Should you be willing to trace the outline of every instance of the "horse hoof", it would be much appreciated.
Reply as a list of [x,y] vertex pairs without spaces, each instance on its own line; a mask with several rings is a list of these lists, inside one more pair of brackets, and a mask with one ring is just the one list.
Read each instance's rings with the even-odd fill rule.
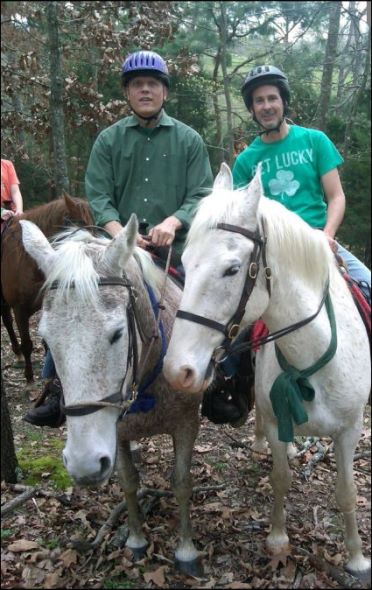
[[133,561],[135,562],[140,560],[144,557],[146,556],[146,552],[148,545],[147,543],[145,546],[133,548],[134,547],[127,547],[132,551],[133,557]]
[[364,585],[365,584],[370,583],[371,577],[371,563],[369,559],[363,558],[363,563],[359,564],[363,569],[355,569],[351,566],[346,565],[345,570],[358,580]]
[[182,561],[175,558],[175,566],[178,571],[182,573],[196,577],[203,577],[204,571],[202,563],[200,557],[190,561]]

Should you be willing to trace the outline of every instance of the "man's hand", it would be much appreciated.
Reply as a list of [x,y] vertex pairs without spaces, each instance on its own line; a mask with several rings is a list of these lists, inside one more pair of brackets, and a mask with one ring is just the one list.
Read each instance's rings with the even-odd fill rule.
[[330,234],[329,235],[325,229],[324,232],[328,240],[329,245],[333,253],[336,253],[337,251],[337,243],[334,239]]
[[176,231],[182,227],[182,223],[174,216],[170,216],[161,223],[157,225],[150,230],[148,235],[151,239],[151,243],[156,246],[170,246],[174,240]]

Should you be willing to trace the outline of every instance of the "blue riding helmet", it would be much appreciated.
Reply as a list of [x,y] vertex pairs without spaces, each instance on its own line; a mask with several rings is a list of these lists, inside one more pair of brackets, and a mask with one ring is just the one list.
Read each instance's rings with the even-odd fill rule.
[[122,77],[124,86],[126,86],[130,80],[137,76],[150,75],[160,80],[169,89],[169,74],[167,66],[162,57],[153,51],[138,51],[128,56],[125,60],[122,66]]

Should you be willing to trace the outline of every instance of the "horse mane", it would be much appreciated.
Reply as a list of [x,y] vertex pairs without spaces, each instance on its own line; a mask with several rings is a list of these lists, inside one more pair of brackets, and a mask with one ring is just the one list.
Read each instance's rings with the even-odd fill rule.
[[[16,218],[19,219],[25,219],[31,221],[37,225],[45,235],[49,236],[56,233],[61,228],[66,225],[66,218],[68,215],[68,210],[64,196],[44,204],[33,207]],[[89,206],[86,200],[75,197],[68,197],[67,198],[71,199],[78,208],[81,215],[81,220],[87,224],[91,223],[91,215],[89,210]]]
[[[278,268],[273,268],[273,257],[277,262],[277,266],[284,263],[293,270],[293,275],[300,276],[312,284],[324,286],[329,275],[335,267],[334,258],[326,237],[323,232],[312,228],[297,215],[289,210],[280,203],[262,196],[259,203],[258,215],[261,225],[261,232],[263,224],[268,240],[267,250],[268,262],[274,272],[279,272]],[[196,213],[187,236],[186,245],[202,240],[208,230],[216,228],[217,223],[242,224],[244,213],[243,189],[232,191],[218,188],[199,202]],[[279,262],[276,253],[281,252],[281,261]],[[246,220],[252,228],[251,220]],[[270,252],[274,252],[276,256],[270,256]]]
[[[43,286],[43,290],[49,290],[54,282],[58,283],[57,289],[55,289],[56,297],[68,297],[72,286],[82,304],[88,302],[94,305],[98,303],[98,283],[102,272],[110,273],[110,269],[104,267],[104,251],[111,239],[104,237],[95,237],[88,230],[72,228],[63,231],[55,236],[52,242],[56,255],[52,268]],[[144,280],[154,289],[157,297],[159,293],[161,274],[152,261],[150,255],[140,248],[136,248],[135,254],[133,258]]]

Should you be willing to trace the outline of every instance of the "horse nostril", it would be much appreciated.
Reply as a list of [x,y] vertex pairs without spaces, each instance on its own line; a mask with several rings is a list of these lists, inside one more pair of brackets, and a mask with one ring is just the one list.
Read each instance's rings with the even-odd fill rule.
[[184,385],[188,385],[191,384],[194,378],[194,370],[187,366],[183,368],[183,381]]
[[105,457],[105,456],[100,458],[101,470],[101,474],[103,474],[107,472],[111,467],[111,461],[109,457]]

